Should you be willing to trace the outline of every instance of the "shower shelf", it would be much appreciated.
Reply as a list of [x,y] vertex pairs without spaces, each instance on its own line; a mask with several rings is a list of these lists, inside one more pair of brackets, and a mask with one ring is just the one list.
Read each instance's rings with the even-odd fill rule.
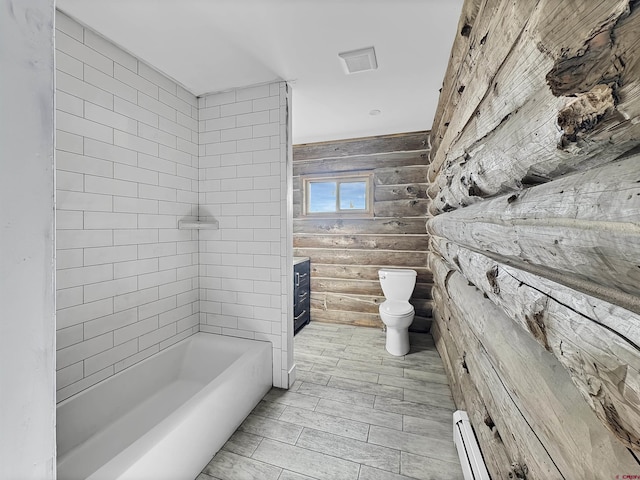
[[194,221],[180,220],[178,223],[178,229],[197,229],[199,230],[204,229],[217,229],[219,228],[217,220],[198,221]]

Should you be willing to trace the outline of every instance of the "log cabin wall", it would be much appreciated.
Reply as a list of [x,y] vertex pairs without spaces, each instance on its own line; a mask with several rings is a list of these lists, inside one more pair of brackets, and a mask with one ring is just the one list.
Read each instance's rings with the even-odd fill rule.
[[[377,273],[380,267],[413,268],[419,273],[411,302],[417,311],[412,330],[429,331],[431,321],[431,296],[432,278],[426,266],[427,262],[428,236],[425,230],[427,161],[428,157],[428,132],[411,133],[309,144],[293,145],[294,256],[305,256],[311,258],[311,320],[374,327],[383,326],[378,314],[379,304],[384,300]],[[301,176],[338,174],[372,171],[374,195],[373,217],[303,217],[302,212],[303,194]]]
[[465,0],[430,139],[429,198],[430,267],[433,274],[434,319],[432,332],[449,376],[457,406],[468,411],[492,478],[563,479],[636,478],[640,473],[640,159],[640,2]]

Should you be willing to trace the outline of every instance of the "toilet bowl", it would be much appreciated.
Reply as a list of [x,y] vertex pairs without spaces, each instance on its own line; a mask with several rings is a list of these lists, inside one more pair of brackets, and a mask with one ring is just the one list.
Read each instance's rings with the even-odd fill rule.
[[415,312],[414,307],[408,302],[415,286],[417,273],[413,270],[407,269],[380,269],[378,273],[382,289],[386,300],[379,307],[380,316],[386,327],[386,351],[395,356],[402,356],[408,353],[410,349],[408,328],[413,321]]

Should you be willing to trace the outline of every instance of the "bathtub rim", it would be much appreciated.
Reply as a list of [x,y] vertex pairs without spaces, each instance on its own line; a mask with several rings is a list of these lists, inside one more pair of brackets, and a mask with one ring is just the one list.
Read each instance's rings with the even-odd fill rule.
[[211,335],[213,337],[229,339],[232,341],[239,341],[239,343],[252,342],[257,342],[271,344],[271,342],[267,340],[255,339],[249,339],[242,337],[229,336],[210,332],[198,331],[162,349],[132,365],[129,366],[119,371],[99,382],[92,385],[62,400],[56,404],[56,410],[71,402],[71,400],[75,399],[82,394],[96,389],[104,385],[104,383],[122,375],[126,372],[130,371],[133,367],[141,366],[153,360],[158,355],[164,352],[177,348],[190,341],[197,336]]
[[[194,341],[196,337],[207,339],[224,340],[227,347],[232,343],[242,346],[242,351],[226,368],[219,372],[209,381],[203,384],[195,394],[188,398],[141,435],[125,446],[115,455],[91,473],[87,478],[109,478],[114,473],[120,475],[125,473],[134,464],[126,461],[127,456],[136,452],[148,453],[160,443],[160,439],[178,429],[189,420],[190,412],[203,406],[207,397],[212,394],[216,387],[225,381],[229,376],[234,374],[233,367],[242,362],[250,365],[251,360],[264,356],[269,359],[263,382],[258,383],[263,397],[273,385],[271,374],[273,345],[269,341],[232,337],[206,332],[196,332],[135,364],[80,392],[59,403],[57,408],[69,405],[73,400],[77,401],[83,393],[105,386],[110,380],[114,381],[126,373],[130,374],[136,366],[140,367],[154,361],[158,354],[180,348],[188,348],[188,341]],[[67,450],[62,456],[56,456],[56,470],[60,463],[86,440],[86,439]],[[251,411],[251,408],[240,416],[233,422],[237,428]],[[112,469],[113,465],[119,465],[124,459],[125,469],[120,468]],[[178,376],[170,378],[180,378],[182,364],[178,370]],[[261,399],[250,402],[255,406]],[[93,437],[99,430],[90,435],[87,439]],[[215,452],[211,452],[210,459]],[[232,435],[232,430],[227,436]],[[108,475],[103,476],[103,472]]]

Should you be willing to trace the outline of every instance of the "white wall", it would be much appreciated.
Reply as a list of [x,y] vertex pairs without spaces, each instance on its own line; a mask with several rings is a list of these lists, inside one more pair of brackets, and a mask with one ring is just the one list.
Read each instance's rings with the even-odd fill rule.
[[220,230],[201,230],[200,235],[200,330],[214,333],[270,341],[273,346],[274,386],[289,387],[288,369],[291,365],[292,333],[291,329],[292,281],[291,232],[287,196],[291,143],[288,111],[289,91],[285,82],[278,82],[209,95],[199,99],[200,115],[200,218],[212,216],[219,220]]
[[178,229],[178,220],[197,216],[198,160],[198,111],[196,97],[174,82],[58,11],[56,28],[57,72],[57,366],[58,402],[198,331],[198,232]]
[[[287,183],[291,144],[288,88],[284,81],[211,95],[198,99],[171,80],[58,11],[57,20],[57,156],[58,402],[108,377],[200,329],[207,332],[270,341],[274,347],[274,385],[288,388],[292,338],[288,319],[291,313],[291,227],[288,221]],[[219,231],[177,230],[179,219],[213,216],[221,222]]]
[[55,479],[55,428],[54,339],[55,329],[54,310],[54,192],[53,107],[54,101],[53,78],[53,29],[54,13],[52,0],[23,0],[19,2],[3,0],[0,5],[0,114],[2,119],[0,133],[0,302],[2,309],[0,319],[0,479]]
[[[58,132],[59,255],[58,393],[60,400],[198,330],[198,233],[176,229],[178,218],[189,218],[197,212],[198,110],[194,97],[176,84],[58,12]],[[2,69],[0,155],[0,252],[0,303],[3,308],[0,329],[0,477],[15,479],[55,479],[55,355],[54,170],[53,3],[49,0],[25,0],[18,2],[0,1],[0,65]],[[243,230],[244,235],[234,240],[239,251],[253,244],[251,269],[269,270],[268,280],[252,279],[254,289],[246,292],[225,281],[226,291],[252,307],[253,318],[235,314],[237,328],[228,330],[204,323],[205,330],[272,341],[274,348],[274,385],[286,387],[292,359],[290,214],[286,215],[291,148],[287,85],[280,83],[269,86],[269,96],[250,99],[256,114],[268,105],[270,122],[255,124],[255,144],[256,167],[267,162],[270,170],[264,181],[251,174],[252,185],[271,191],[268,203],[253,199],[254,213],[227,232]],[[220,203],[207,205],[212,213],[219,212],[225,229],[236,216]],[[264,142],[263,135],[269,137],[269,148],[256,148]],[[216,271],[211,262],[203,271]],[[236,169],[237,180],[246,176]]]

